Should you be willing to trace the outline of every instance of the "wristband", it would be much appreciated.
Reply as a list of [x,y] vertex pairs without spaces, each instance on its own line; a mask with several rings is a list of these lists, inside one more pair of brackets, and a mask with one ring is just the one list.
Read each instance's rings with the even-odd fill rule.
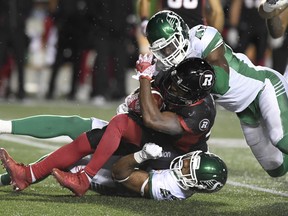
[[141,163],[145,161],[145,160],[142,156],[142,151],[139,151],[134,153],[134,158],[136,162],[140,164]]

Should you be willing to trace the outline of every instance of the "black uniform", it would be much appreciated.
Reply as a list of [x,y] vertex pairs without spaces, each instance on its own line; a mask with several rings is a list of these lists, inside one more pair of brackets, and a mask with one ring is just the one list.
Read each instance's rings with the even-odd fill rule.
[[185,1],[181,0],[163,0],[162,3],[163,9],[167,9],[173,11],[179,15],[180,15],[190,28],[191,28],[199,24],[205,24],[205,19],[203,15],[204,6],[206,1],[204,0]]

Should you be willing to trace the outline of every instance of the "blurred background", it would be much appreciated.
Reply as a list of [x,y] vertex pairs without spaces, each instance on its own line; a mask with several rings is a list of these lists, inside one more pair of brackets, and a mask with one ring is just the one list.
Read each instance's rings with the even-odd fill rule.
[[[133,0],[27,0],[0,0],[0,102],[9,102],[14,101],[25,103],[32,101],[60,100],[91,104],[101,106],[111,102],[119,102],[130,92],[137,87],[138,83],[130,77],[134,72],[134,66],[139,54],[149,52],[147,41],[141,31],[141,25],[143,18],[139,13],[139,1]],[[268,35],[265,25],[265,21],[261,19],[257,11],[261,0],[220,0],[224,16],[224,23],[221,32],[225,41],[236,51],[246,53],[255,64],[268,66],[284,73],[287,66],[287,57],[288,51],[287,38],[273,39]],[[150,0],[147,19],[159,9],[159,3],[169,1]],[[205,11],[212,8],[206,0]],[[207,19],[209,25],[209,12],[203,19]]]

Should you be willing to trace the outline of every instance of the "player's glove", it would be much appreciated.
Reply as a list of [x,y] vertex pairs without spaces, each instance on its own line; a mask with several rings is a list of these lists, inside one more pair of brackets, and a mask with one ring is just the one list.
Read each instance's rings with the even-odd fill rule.
[[128,113],[128,107],[126,102],[121,104],[117,107],[116,112],[117,116],[119,114]]
[[143,146],[142,150],[135,153],[134,154],[134,158],[136,161],[136,162],[140,164],[141,163],[147,160],[152,159],[157,159],[161,157],[162,155],[162,147],[159,146],[153,143],[147,143]]
[[266,2],[264,2],[263,6],[263,10],[268,13],[271,12],[276,9],[281,9],[287,6],[288,4],[288,0],[266,0]]
[[143,55],[141,54],[140,53],[139,58],[136,62],[136,75],[134,75],[131,77],[137,80],[138,80],[141,78],[145,78],[149,80],[152,80],[152,78],[156,73],[156,65],[157,64],[153,63],[153,54],[147,54]]

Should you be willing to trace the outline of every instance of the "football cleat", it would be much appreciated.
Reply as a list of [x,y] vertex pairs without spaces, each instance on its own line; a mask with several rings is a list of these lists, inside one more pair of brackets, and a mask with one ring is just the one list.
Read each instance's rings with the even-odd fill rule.
[[4,148],[1,148],[0,151],[0,158],[4,167],[7,171],[9,174],[11,178],[11,183],[15,191],[20,191],[24,189],[30,185],[30,183],[27,178],[26,173],[26,166],[22,164],[17,163],[8,153]]
[[55,167],[52,171],[52,174],[60,184],[62,186],[69,189],[70,190],[77,196],[81,197],[82,196],[86,193],[90,186],[89,180],[88,179],[84,171],[85,170],[78,171],[80,172],[74,173],[64,172],[56,168]]

